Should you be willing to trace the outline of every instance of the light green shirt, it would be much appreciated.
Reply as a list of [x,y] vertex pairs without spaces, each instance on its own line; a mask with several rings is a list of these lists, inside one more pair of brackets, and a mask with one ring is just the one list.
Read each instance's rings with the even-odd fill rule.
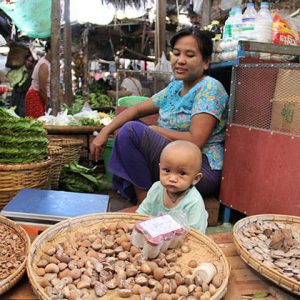
[[145,199],[139,207],[136,212],[140,214],[144,214],[152,216],[157,216],[161,213],[169,213],[176,216],[176,213],[182,213],[186,216],[187,220],[186,221],[189,226],[204,233],[205,233],[207,226],[207,222],[208,214],[205,208],[203,198],[195,187],[191,188],[189,192],[179,202],[176,207],[170,209],[165,207],[163,201],[163,195],[164,189],[160,182],[160,181],[154,183],[148,192]]

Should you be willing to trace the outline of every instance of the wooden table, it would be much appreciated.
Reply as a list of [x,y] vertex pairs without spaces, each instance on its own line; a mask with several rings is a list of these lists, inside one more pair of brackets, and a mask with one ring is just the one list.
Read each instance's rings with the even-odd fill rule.
[[[277,288],[274,284],[263,277],[253,270],[246,264],[242,260],[238,255],[234,246],[231,232],[229,233],[216,233],[209,235],[219,246],[223,251],[226,256],[231,267],[231,274],[228,287],[228,291],[223,300],[239,300],[241,299],[254,300],[253,295],[260,292],[264,292],[269,293],[270,288],[274,288],[278,294],[282,298],[270,296],[261,299],[266,300],[293,300],[300,299],[293,295],[288,293],[281,289]],[[33,292],[26,276],[25,275],[20,282],[8,292],[1,296],[1,300],[27,300],[38,299]]]
[[66,137],[73,138],[71,137],[78,138],[83,137],[83,141],[85,144],[87,160],[89,159],[90,147],[91,137],[93,137],[93,133],[96,132],[100,132],[101,130],[104,126],[103,125],[95,126],[60,126],[44,125],[43,127],[46,129],[49,137]]

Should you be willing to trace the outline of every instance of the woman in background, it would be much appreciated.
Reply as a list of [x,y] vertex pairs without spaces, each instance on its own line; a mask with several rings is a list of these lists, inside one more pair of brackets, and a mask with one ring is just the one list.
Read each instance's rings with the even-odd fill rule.
[[50,79],[51,63],[50,65],[51,59],[51,47],[50,42],[46,42],[45,49],[46,54],[41,58],[40,58],[35,67],[32,74],[32,82],[30,87],[26,95],[26,116],[37,118],[44,115],[50,103]]

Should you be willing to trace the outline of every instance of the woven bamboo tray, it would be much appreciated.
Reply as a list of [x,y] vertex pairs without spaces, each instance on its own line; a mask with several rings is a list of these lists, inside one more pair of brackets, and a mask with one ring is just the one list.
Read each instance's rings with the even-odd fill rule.
[[63,148],[63,154],[62,165],[66,164],[73,161],[78,162],[80,158],[83,141],[78,139],[66,138],[49,138],[49,145],[52,146],[59,146]]
[[16,284],[23,275],[25,273],[27,257],[29,252],[30,246],[30,239],[28,235],[24,229],[14,222],[4,217],[0,216],[0,224],[3,224],[10,227],[23,241],[23,243],[25,251],[25,258],[24,260],[14,272],[6,278],[2,280],[0,280],[0,295],[1,295],[7,291]]
[[[234,225],[233,232],[233,238],[237,251],[243,260],[256,271],[276,284],[282,287],[295,294],[300,295],[300,282],[293,278],[286,277],[282,272],[270,267],[263,262],[255,258],[246,248],[242,241],[242,232],[248,227],[257,222],[264,221],[268,221],[291,225],[292,229],[296,231],[300,234],[300,217],[284,215],[264,214],[266,215],[257,215],[245,218],[239,221]],[[300,260],[300,257],[297,258]]]
[[58,146],[53,146],[49,145],[48,148],[48,154],[52,160],[53,162],[50,169],[49,178],[51,189],[53,189],[54,190],[58,188],[59,179],[62,167],[63,157],[63,155],[64,151],[62,147]]
[[0,164],[0,210],[21,190],[25,188],[41,189],[47,187],[49,172],[52,161],[53,160],[49,159],[41,162],[32,163],[16,164]]
[[[29,253],[27,263],[27,273],[32,287],[39,299],[51,300],[39,283],[39,277],[36,273],[36,264],[44,253],[43,249],[68,241],[79,234],[94,233],[102,227],[110,224],[123,222],[131,229],[136,221],[148,219],[146,216],[129,213],[101,213],[97,214],[92,214],[68,219],[50,227],[34,240]],[[207,236],[194,230],[190,230],[187,235],[186,239],[186,243],[190,246],[191,250],[189,253],[185,253],[175,261],[182,266],[188,268],[187,263],[192,259],[196,260],[198,264],[202,262],[210,262],[214,263],[218,271],[222,273],[224,277],[222,284],[210,299],[215,300],[221,299],[226,294],[230,270],[226,257],[218,246]],[[106,300],[121,299],[117,294],[117,290],[113,290],[101,298]],[[136,294],[127,299],[141,299]]]

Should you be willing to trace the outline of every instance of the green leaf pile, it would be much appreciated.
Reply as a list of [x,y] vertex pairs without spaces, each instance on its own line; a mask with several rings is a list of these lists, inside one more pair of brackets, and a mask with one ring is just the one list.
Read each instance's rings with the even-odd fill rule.
[[0,163],[22,163],[39,162],[47,158],[47,146],[48,142],[47,137],[47,132],[43,128],[41,122],[28,118],[21,118],[12,116],[10,112],[5,109],[0,107]]
[[69,163],[64,165],[61,172],[60,179],[60,188],[66,191],[88,193],[96,193],[111,190],[111,183],[104,178],[104,174],[97,173],[95,168],[88,168],[78,164],[74,162]]

